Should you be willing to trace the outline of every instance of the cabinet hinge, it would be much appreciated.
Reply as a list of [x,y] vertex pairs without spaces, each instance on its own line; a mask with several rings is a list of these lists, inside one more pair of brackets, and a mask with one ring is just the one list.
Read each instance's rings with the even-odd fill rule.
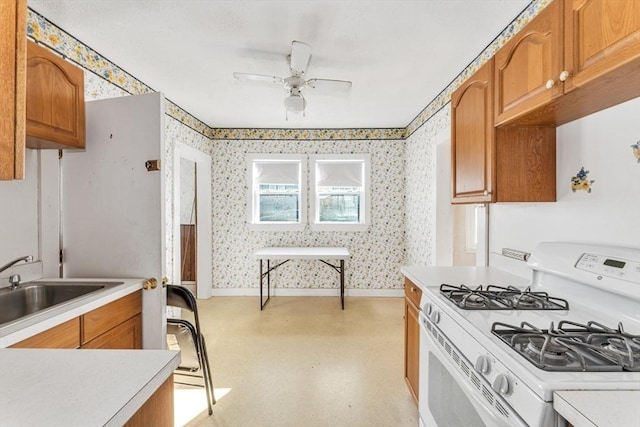
[[63,157],[63,151],[64,150],[60,149],[58,151],[58,159],[62,159]]
[[63,249],[60,249],[59,254],[59,263],[62,264],[63,264],[64,260],[64,254]]

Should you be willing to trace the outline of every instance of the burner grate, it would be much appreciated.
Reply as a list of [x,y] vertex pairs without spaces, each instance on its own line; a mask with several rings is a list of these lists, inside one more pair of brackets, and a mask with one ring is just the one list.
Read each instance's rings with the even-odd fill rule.
[[523,321],[519,327],[499,322],[495,322],[492,326],[492,333],[498,337],[531,363],[540,369],[552,371],[640,371],[640,337],[625,333],[621,322],[616,330],[592,321],[585,324],[581,324],[565,320],[558,323],[557,329],[552,322],[549,329],[541,329]]
[[549,296],[546,292],[537,292],[531,291],[530,286],[523,290],[512,286],[504,287],[490,285],[485,288],[481,285],[473,289],[465,285],[455,286],[445,284],[440,285],[440,293],[461,309],[470,310],[568,310],[569,306],[568,302],[562,299]]

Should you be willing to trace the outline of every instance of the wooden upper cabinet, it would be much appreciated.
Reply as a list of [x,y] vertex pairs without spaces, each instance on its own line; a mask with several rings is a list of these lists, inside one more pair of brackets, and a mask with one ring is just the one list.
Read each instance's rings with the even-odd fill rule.
[[25,117],[25,96],[26,44],[26,21],[27,9],[26,0],[0,1],[0,147],[0,180],[24,179]]
[[[564,83],[564,91],[568,92],[629,64],[640,57],[640,4],[635,0],[571,0],[565,2],[564,25],[565,42],[564,63],[564,69],[570,74]],[[631,74],[623,77],[630,84],[640,84],[640,76]]]
[[562,1],[554,1],[501,48],[495,55],[495,124],[499,125],[509,120],[523,115],[540,106],[548,103],[555,98],[562,95],[562,86],[555,82],[562,70],[563,52],[562,14]]
[[45,48],[28,41],[27,52],[26,142],[28,148],[85,148],[84,75],[82,69],[66,61]]
[[480,203],[493,201],[493,184],[495,180],[495,162],[494,149],[495,145],[493,111],[493,73],[494,61],[492,58],[475,73],[452,94],[451,103],[452,140],[451,138],[453,203]]
[[552,202],[556,200],[556,147],[555,128],[548,126],[512,126],[501,128],[494,128],[494,92],[493,87],[494,63],[492,58],[484,65],[452,94],[451,105],[452,136],[451,140],[453,204],[504,202]]
[[512,125],[540,125],[557,126],[640,96],[640,8],[636,0],[555,0],[510,40],[496,53],[495,86],[495,126]]
[[[565,42],[564,69],[570,74],[563,84],[566,93],[576,88],[580,87],[617,70],[629,66],[640,58],[640,5],[636,1],[614,0],[569,0],[565,1],[564,26]],[[636,71],[635,78],[633,73],[619,76],[630,84],[640,85],[640,79]]]

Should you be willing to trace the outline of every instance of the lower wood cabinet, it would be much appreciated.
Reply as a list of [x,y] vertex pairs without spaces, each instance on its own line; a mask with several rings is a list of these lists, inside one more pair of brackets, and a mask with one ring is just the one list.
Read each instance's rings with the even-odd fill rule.
[[420,289],[408,279],[405,278],[405,291],[404,320],[404,339],[405,343],[404,354],[404,376],[414,401],[418,404],[419,388],[419,341],[420,335],[419,314],[420,300],[422,293]]
[[174,395],[173,397],[174,388],[173,375],[171,375],[144,404],[124,425],[126,427],[145,427],[149,426],[160,427],[174,427]]
[[79,348],[96,349],[142,349],[142,291],[137,291],[87,313],[44,331],[17,343],[10,347],[15,348],[58,348],[75,349]]

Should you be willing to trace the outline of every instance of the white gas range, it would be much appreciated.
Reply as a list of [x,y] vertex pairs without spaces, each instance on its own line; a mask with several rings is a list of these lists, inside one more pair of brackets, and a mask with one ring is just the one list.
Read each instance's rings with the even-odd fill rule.
[[533,273],[530,282],[516,279],[509,284],[511,276],[490,269],[485,273],[475,275],[475,282],[456,282],[456,273],[444,285],[424,287],[421,303],[420,370],[419,408],[421,424],[428,427],[471,426],[522,426],[553,427],[565,425],[553,408],[553,392],[563,390],[640,390],[640,250],[597,245],[558,243],[540,243],[528,263]]

